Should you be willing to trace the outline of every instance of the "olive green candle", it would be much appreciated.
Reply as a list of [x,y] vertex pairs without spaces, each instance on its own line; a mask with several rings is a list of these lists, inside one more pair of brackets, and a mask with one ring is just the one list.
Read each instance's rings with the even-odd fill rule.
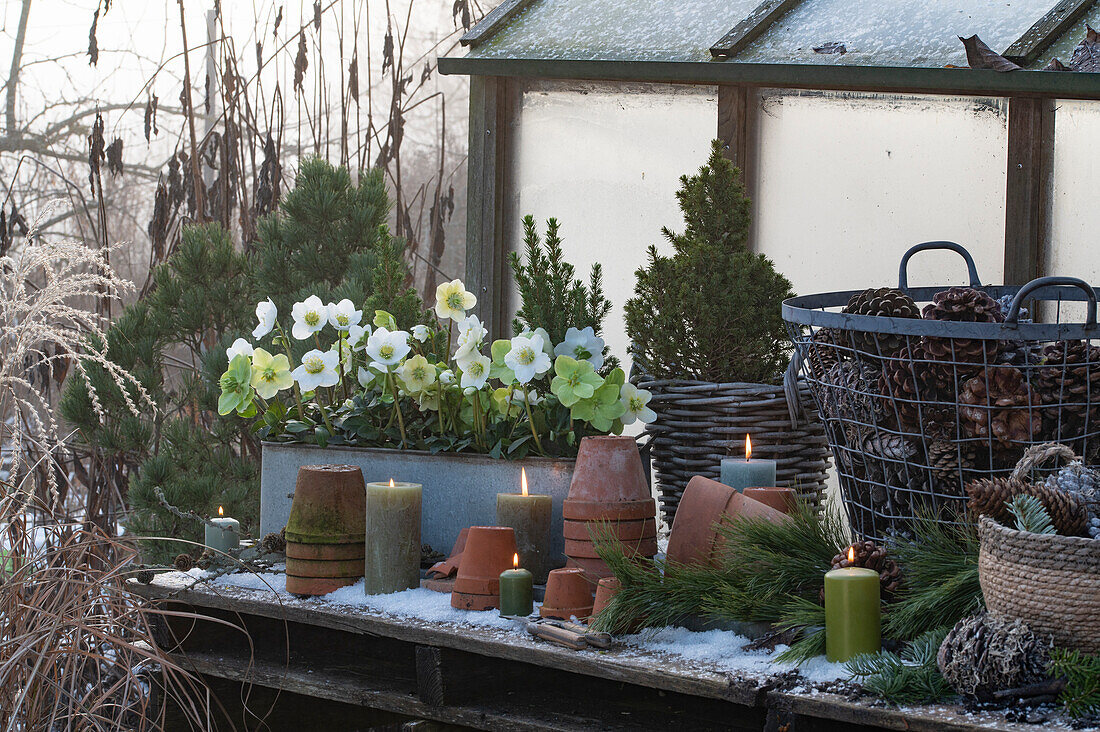
[[550,528],[552,513],[552,498],[548,495],[534,495],[528,493],[525,470],[521,468],[521,492],[514,494],[497,494],[497,525],[514,529],[520,564],[532,573],[537,582],[544,584],[550,568],[549,563]]
[[853,567],[832,570],[826,573],[824,583],[826,626],[826,657],[831,662],[844,662],[859,654],[878,652],[881,648],[880,615],[880,579],[878,573],[870,569]]
[[422,485],[413,483],[395,482],[391,480],[387,483],[379,482],[366,484],[366,537],[364,575],[364,587],[366,595],[387,594],[418,587],[420,579],[419,571],[421,554],[420,542]]
[[519,557],[517,553],[514,558],[514,569],[503,571],[499,576],[500,610],[501,615],[525,617],[533,612],[533,574],[525,569],[519,568]]

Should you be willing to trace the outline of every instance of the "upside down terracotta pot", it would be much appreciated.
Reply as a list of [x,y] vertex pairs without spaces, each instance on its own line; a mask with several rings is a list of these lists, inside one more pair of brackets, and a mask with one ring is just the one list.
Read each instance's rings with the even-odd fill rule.
[[607,606],[621,588],[621,583],[617,578],[613,577],[601,579],[597,586],[592,612],[593,617],[598,616]]
[[356,577],[331,578],[311,577],[299,577],[288,574],[286,578],[286,587],[288,592],[295,595],[315,596],[328,594],[342,587],[353,585],[361,579],[361,575]]
[[327,578],[353,578],[357,580],[363,573],[363,558],[344,560],[320,560],[298,559],[287,556],[286,561],[286,574],[300,577]]
[[540,616],[567,619],[574,616],[580,619],[588,618],[592,613],[593,603],[593,587],[581,569],[562,568],[551,571],[548,576],[544,603],[540,608]]
[[365,544],[361,542],[344,544],[305,544],[297,542],[287,542],[285,553],[288,559],[307,560],[354,560],[363,561],[365,554]]
[[580,521],[564,520],[564,539],[569,540],[592,541],[600,536],[605,528],[614,536],[624,541],[644,539],[654,539],[657,535],[655,518],[634,521]]
[[743,495],[765,504],[785,514],[791,514],[796,509],[797,497],[794,491],[787,487],[746,487],[743,491]]
[[499,575],[504,571],[513,567],[513,559],[517,551],[514,532],[511,527],[471,527],[468,532],[452,594],[451,606],[459,609],[486,610],[499,606]]
[[365,528],[366,489],[361,470],[357,467],[348,465],[310,465],[299,468],[293,500],[285,531],[287,541],[308,544],[332,544],[365,542]]
[[753,499],[722,483],[700,476],[695,476],[689,481],[676,512],[667,552],[668,561],[681,564],[697,564],[717,566],[720,555],[720,535],[717,528],[719,522],[728,517],[762,518],[776,522],[786,520],[786,515],[772,507]]
[[[625,556],[632,558],[639,557],[653,557],[657,552],[657,542],[655,538],[629,541],[620,540],[620,545]],[[567,540],[565,542],[565,549],[568,557],[595,559],[599,557],[594,542]]]

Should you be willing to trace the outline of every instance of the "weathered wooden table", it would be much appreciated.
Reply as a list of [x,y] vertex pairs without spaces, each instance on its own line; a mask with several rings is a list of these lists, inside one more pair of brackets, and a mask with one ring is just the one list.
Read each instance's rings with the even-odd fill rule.
[[905,730],[1011,730],[1019,732],[1069,728],[1008,723],[1002,714],[969,714],[953,705],[900,710],[818,691],[789,689],[780,679],[733,675],[696,663],[628,646],[605,651],[570,651],[512,630],[473,627],[390,616],[369,610],[295,599],[265,591],[195,582],[193,577],[175,572],[158,575],[151,585],[132,583],[135,594],[174,610],[200,614],[204,619],[170,618],[162,642],[170,645],[181,664],[203,677],[221,704],[219,728],[256,729],[378,729],[406,719],[433,720],[444,725],[489,730],[777,730],[781,731],[886,729]]

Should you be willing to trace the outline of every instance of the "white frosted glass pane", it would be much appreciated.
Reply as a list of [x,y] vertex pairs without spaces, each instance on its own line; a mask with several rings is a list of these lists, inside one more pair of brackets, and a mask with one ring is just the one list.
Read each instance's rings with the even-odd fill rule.
[[531,7],[470,54],[476,57],[661,60],[703,61],[712,59],[708,49],[755,9],[758,0],[560,0],[535,0]]
[[[1006,107],[1004,101],[961,98],[766,92],[758,126],[759,161],[755,203],[755,247],[772,258],[800,294],[897,285],[899,259],[910,245],[929,240],[952,240],[970,249],[984,283],[1002,283],[1007,152]],[[952,252],[924,252],[911,260],[910,285],[927,286],[967,283],[963,260]]]
[[[1051,8],[1052,0],[891,0],[806,0],[772,26],[766,34],[736,58],[740,62],[768,62],[939,67],[948,64],[966,66],[965,52],[958,38],[976,34],[995,51],[1004,51]],[[812,49],[834,42],[845,43],[846,54],[819,54]]]
[[1094,4],[1090,10],[1077,22],[1051,45],[1030,68],[1042,69],[1053,59],[1058,59],[1066,65],[1070,63],[1075,49],[1085,39],[1087,27],[1100,28],[1100,5]]
[[[655,244],[664,251],[670,249],[660,234],[661,226],[680,229],[684,223],[675,198],[680,176],[697,170],[705,161],[718,124],[715,88],[650,86],[643,90],[613,86],[599,86],[580,90],[531,91],[524,94],[519,115],[512,178],[508,241],[510,248],[522,247],[522,216],[531,213],[538,221],[541,234],[547,218],[559,219],[566,258],[577,267],[578,275],[586,278],[593,262],[603,264],[606,294],[614,306],[606,322],[605,337],[614,354],[628,364],[623,305],[633,292],[635,270],[644,263],[648,245]],[[514,295],[509,308],[515,309]]]
[[[1100,208],[1096,202],[1096,191],[1100,183],[1100,161],[1096,154],[1096,142],[1100,137],[1100,102],[1059,100],[1056,111],[1050,244],[1047,248],[1044,274],[1081,277],[1095,287],[1100,286],[1100,258],[1097,254],[1096,240],[1100,229]],[[1084,305],[1067,305],[1069,311],[1063,311],[1064,319],[1080,321],[1084,316]],[[1054,313],[1047,310],[1047,316],[1053,318]]]

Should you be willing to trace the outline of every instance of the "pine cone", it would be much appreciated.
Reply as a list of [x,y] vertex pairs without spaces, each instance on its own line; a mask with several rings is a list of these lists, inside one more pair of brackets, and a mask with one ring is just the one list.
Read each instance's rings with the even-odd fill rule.
[[173,565],[176,570],[182,572],[187,572],[195,566],[193,557],[190,555],[185,553],[181,553],[174,558]]
[[1088,521],[1087,505],[1078,496],[1041,484],[1036,484],[1012,478],[977,479],[967,484],[966,490],[970,498],[969,507],[976,516],[986,515],[1007,526],[1014,525],[1007,504],[1018,495],[1032,495],[1044,505],[1051,517],[1053,525],[1058,533],[1067,536],[1080,536],[1086,532]]
[[970,443],[935,440],[927,444],[928,469],[940,492],[963,496],[963,486],[977,466],[978,457],[976,448]]
[[[920,319],[920,310],[910,296],[900,290],[891,288],[867,289],[852,297],[843,312],[853,314],[888,317]],[[860,356],[874,360],[878,357],[888,357],[897,353],[906,343],[908,337],[903,335],[853,331],[854,340]]]
[[850,353],[851,343],[845,332],[835,328],[820,328],[811,337],[808,358],[813,374],[819,379],[824,378],[831,368],[838,363],[850,359]]
[[[872,541],[859,541],[852,545],[855,555],[853,560],[849,561],[847,552],[843,552],[834,556],[831,567],[835,569],[851,567],[858,567],[871,569],[879,573],[882,593],[884,599],[888,599],[900,588],[901,580],[901,571],[899,565],[888,556],[887,547],[879,545]],[[824,594],[822,589],[821,600],[824,604]]]
[[937,664],[944,677],[957,693],[988,700],[992,692],[1020,687],[1046,679],[1049,660],[1048,644],[1031,632],[1023,621],[998,618],[983,612],[958,622],[945,638],[937,655]]
[[1012,443],[1028,442],[1040,436],[1042,417],[1033,400],[1029,386],[1021,371],[1012,367],[990,367],[983,370],[962,384],[959,396],[959,417],[964,428],[973,436],[984,438],[991,437],[1005,447],[1010,447]]
[[[987,323],[1004,322],[1004,315],[998,302],[982,291],[967,287],[953,287],[933,295],[933,301],[924,308],[923,317],[927,319],[956,322]],[[956,368],[963,373],[995,362],[999,349],[999,341],[991,340],[958,338],[924,337],[923,344],[930,358],[948,363],[945,367],[952,371]]]
[[825,416],[847,422],[855,422],[864,427],[875,427],[892,426],[894,421],[884,409],[884,401],[878,397],[879,389],[880,369],[864,361],[845,361],[833,365],[829,370],[824,380],[828,385],[826,397],[823,401]]
[[155,574],[151,569],[143,568],[137,572],[135,577],[138,583],[148,585],[155,579]]
[[1038,399],[1045,406],[1042,410],[1051,439],[1059,441],[1081,439],[1087,424],[1090,431],[1097,429],[1096,419],[1100,418],[1100,348],[1089,345],[1086,341],[1072,340],[1049,344],[1044,350],[1035,385]]
[[260,542],[260,547],[263,553],[284,553],[286,550],[286,544],[285,535],[281,533],[270,532],[263,537]]
[[865,455],[866,477],[870,484],[870,495],[875,512],[880,515],[874,523],[877,536],[884,536],[895,523],[887,518],[912,518],[928,493],[927,472],[910,460],[918,453],[912,442],[900,435],[889,433],[880,433],[866,438],[863,444]]
[[883,394],[888,397],[883,409],[887,414],[895,414],[901,426],[907,431],[919,434],[939,434],[929,431],[930,426],[938,430],[954,424],[954,409],[955,394],[954,383],[949,374],[932,362],[920,343],[900,349],[896,357],[884,361],[880,387]]

